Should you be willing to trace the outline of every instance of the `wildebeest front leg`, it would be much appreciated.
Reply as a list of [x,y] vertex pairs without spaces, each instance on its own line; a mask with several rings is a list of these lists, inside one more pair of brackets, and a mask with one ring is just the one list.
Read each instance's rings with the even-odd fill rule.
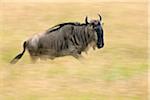
[[72,51],[71,55],[77,59],[82,58],[81,52],[80,51],[76,51],[78,50],[76,49]]
[[70,54],[77,59],[79,58],[79,54],[74,53]]

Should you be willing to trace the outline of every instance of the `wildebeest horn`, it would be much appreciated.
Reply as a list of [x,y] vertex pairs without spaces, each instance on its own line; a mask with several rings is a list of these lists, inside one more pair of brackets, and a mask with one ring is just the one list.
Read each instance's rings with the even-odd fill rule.
[[88,23],[88,17],[86,15],[85,22],[87,25]]
[[98,15],[100,19],[101,22],[102,18],[99,13]]

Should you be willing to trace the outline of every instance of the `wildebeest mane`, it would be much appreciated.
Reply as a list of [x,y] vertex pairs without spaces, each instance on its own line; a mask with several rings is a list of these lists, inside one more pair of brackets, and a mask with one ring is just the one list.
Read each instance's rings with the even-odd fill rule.
[[87,25],[85,23],[73,22],[68,22],[64,23],[58,24],[50,28],[46,31],[46,33],[50,33],[54,31],[58,30],[62,27],[66,25],[71,25],[78,26]]

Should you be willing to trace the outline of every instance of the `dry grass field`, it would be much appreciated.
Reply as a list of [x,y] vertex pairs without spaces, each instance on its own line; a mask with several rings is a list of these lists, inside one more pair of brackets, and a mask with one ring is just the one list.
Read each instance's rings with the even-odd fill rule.
[[[146,2],[135,2],[92,2],[88,3],[84,2],[80,3],[81,2],[72,3],[66,2],[62,3],[48,2],[50,3],[42,2],[1,2],[0,5],[0,100],[148,100],[148,93],[147,91],[148,85],[147,81],[148,57],[147,53],[148,49],[148,36],[147,32],[148,28],[147,21],[148,21],[147,6]],[[20,61],[15,65],[10,65],[9,61],[17,54],[22,51],[22,45],[23,41],[27,39],[31,36],[37,33],[42,32],[55,25],[59,23],[66,22],[84,22],[85,15],[89,15],[89,19],[94,19],[98,18],[97,13],[101,14],[103,18],[104,26],[103,26],[105,34],[105,48],[98,50],[97,48],[94,52],[91,48],[86,55],[83,53],[84,58],[80,60],[77,60],[71,56],[61,57],[54,60],[39,61],[35,64],[31,64],[30,58],[28,52],[26,52]]]

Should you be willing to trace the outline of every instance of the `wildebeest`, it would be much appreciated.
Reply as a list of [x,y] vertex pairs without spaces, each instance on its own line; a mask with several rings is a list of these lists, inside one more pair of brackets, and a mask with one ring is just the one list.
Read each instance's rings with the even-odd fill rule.
[[31,57],[34,62],[39,58],[41,59],[44,58],[48,58],[53,59],[56,57],[64,56],[68,55],[72,55],[73,57],[78,58],[80,57],[82,52],[87,50],[89,47],[93,47],[94,49],[97,45],[97,48],[102,48],[104,45],[104,40],[102,24],[102,17],[98,14],[99,15],[99,19],[97,20],[90,20],[92,21],[88,22],[88,17],[85,18],[85,23],[71,22],[59,24],[49,29],[43,33],[39,34],[37,34],[27,40],[23,43],[23,49],[22,53],[19,54],[9,63],[14,64],[21,58],[25,51],[27,49]]

